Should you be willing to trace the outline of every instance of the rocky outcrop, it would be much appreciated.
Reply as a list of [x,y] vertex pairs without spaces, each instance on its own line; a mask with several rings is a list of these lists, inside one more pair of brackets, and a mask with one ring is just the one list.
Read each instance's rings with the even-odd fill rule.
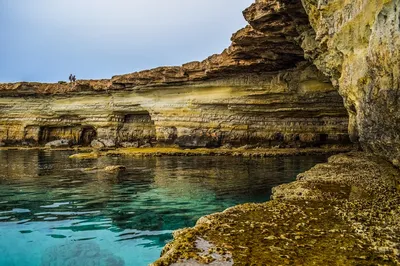
[[[176,231],[174,235],[174,240],[165,247],[161,258],[152,265],[184,265],[189,261],[191,266],[216,261],[223,264],[212,254],[228,255],[225,264],[217,265],[244,265],[248,264],[263,265],[398,265],[400,261],[400,230],[400,214],[399,171],[391,164],[381,159],[361,153],[350,153],[331,157],[328,163],[318,165],[297,177],[298,181],[274,188],[272,201],[260,204],[246,204],[233,207],[222,212],[200,218],[195,227]],[[213,244],[206,252],[198,245],[198,240]]]
[[308,33],[309,45],[304,46],[309,57],[322,72],[331,77],[333,83],[345,100],[345,104],[350,116],[349,130],[352,138],[360,141],[364,149],[386,158],[399,166],[400,154],[400,122],[399,118],[400,64],[399,65],[400,55],[399,49],[400,45],[400,2],[396,0],[387,0],[325,1],[303,0],[304,6],[308,14],[310,22],[315,32],[313,36]]

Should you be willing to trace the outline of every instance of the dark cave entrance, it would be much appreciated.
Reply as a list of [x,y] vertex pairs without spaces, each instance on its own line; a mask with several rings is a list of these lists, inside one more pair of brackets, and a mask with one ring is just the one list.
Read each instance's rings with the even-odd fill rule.
[[62,139],[66,139],[71,140],[75,143],[78,141],[79,131],[80,129],[76,127],[72,126],[41,126],[39,132],[39,143],[44,144],[48,142]]
[[82,145],[86,146],[90,145],[91,142],[96,138],[97,134],[96,129],[95,131],[94,127],[86,127],[82,129],[81,135],[79,140],[79,144]]
[[328,134],[320,134],[319,136],[319,140],[320,144],[324,144],[328,142]]
[[59,127],[55,126],[46,126],[40,127],[39,136],[39,143],[44,144],[48,142],[56,140],[65,139],[71,140],[73,144],[77,144],[86,146],[90,144],[96,137],[97,133],[94,127],[90,126],[63,126]]

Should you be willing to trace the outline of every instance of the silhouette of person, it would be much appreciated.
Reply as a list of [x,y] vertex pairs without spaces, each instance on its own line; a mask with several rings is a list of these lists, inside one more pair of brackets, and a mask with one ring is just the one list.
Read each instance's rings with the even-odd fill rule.
[[69,76],[69,81],[72,82],[72,79],[73,77],[71,73]]
[[76,76],[74,74],[72,77],[72,81],[75,82],[76,82]]

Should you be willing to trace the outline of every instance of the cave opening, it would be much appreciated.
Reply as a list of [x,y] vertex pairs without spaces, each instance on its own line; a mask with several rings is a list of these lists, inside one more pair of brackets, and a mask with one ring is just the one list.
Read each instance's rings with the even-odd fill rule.
[[320,134],[319,136],[319,140],[320,144],[324,144],[327,143],[328,139],[328,134]]
[[123,114],[122,119],[122,123],[118,129],[117,137],[119,142],[138,142],[140,145],[153,142],[155,139],[156,134],[155,131],[155,124],[149,112],[144,110],[135,112]]
[[79,136],[80,128],[79,128],[72,126],[63,126],[59,127],[55,126],[41,126],[39,132],[39,143],[44,144],[55,140],[66,139],[71,140],[75,143],[77,143],[79,138]]
[[57,140],[66,139],[72,141],[73,144],[86,145],[84,146],[90,145],[91,141],[95,139],[97,135],[96,129],[91,126],[58,126],[60,127],[54,126],[41,126],[39,132],[39,144],[45,144],[52,141]]
[[97,137],[97,133],[94,127],[84,127],[82,130],[81,135],[79,140],[79,144],[82,145],[86,146],[90,145],[93,140]]

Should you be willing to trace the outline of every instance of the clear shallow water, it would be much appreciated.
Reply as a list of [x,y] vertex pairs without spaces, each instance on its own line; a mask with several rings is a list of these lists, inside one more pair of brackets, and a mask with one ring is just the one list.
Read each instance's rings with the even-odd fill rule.
[[[272,187],[294,180],[297,174],[306,170],[317,164],[326,160],[326,156],[305,156],[282,158],[255,159],[232,157],[195,157],[117,158],[103,157],[96,160],[82,161],[67,159],[71,152],[53,151],[0,151],[0,265],[14,266],[31,265],[73,266],[82,265],[108,265],[112,266],[129,265],[137,266],[146,265],[159,257],[162,247],[172,238],[171,233],[174,229],[193,226],[198,218],[204,215],[220,211],[237,204],[247,202],[261,202],[269,199]],[[85,171],[84,168],[102,167],[119,164],[127,166],[127,171],[116,173],[107,173],[103,171]]]

